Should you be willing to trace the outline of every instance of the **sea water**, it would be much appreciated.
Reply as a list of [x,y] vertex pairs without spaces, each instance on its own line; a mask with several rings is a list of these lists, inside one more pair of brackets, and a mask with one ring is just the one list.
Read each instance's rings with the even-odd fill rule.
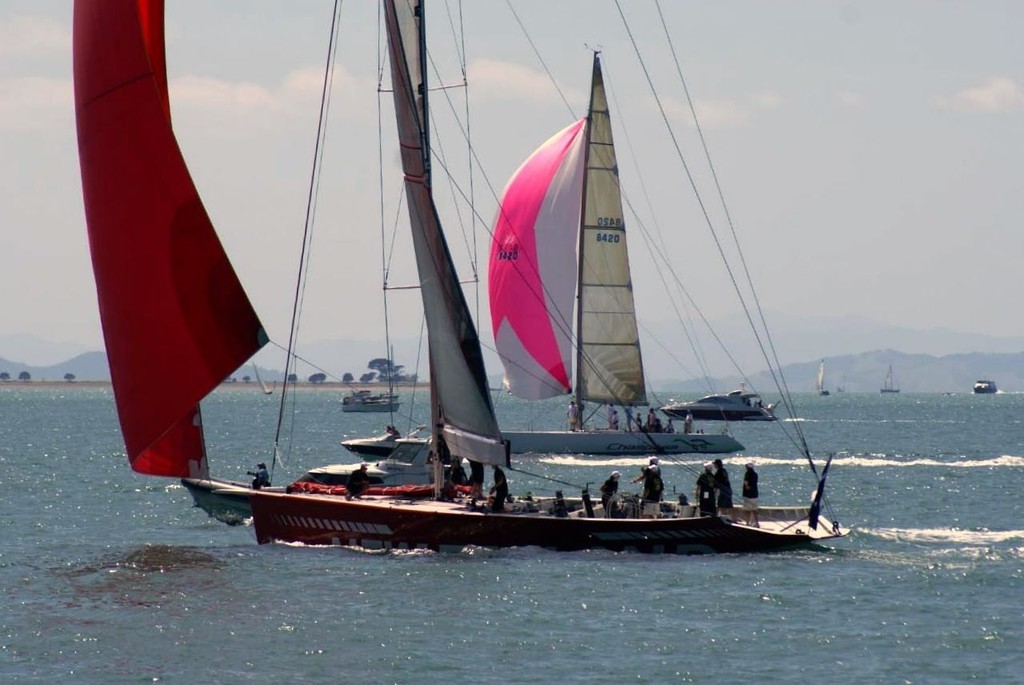
[[[829,512],[853,533],[817,548],[766,554],[678,557],[606,552],[559,553],[536,549],[468,549],[458,554],[376,552],[256,544],[251,526],[225,526],[194,507],[176,480],[140,476],[129,470],[108,387],[2,385],[0,398],[0,683],[506,683],[513,682],[760,683],[831,682],[911,683],[1020,682],[1024,671],[1024,528],[1020,499],[1024,486],[1024,395],[797,395],[797,421],[731,426],[747,451],[724,459],[737,490],[747,460],[757,464],[764,504],[807,501],[815,482],[794,444],[801,429],[819,466],[830,453]],[[284,484],[310,466],[351,460],[338,441],[377,433],[391,417],[341,413],[341,392],[301,390],[286,405],[275,482]],[[271,462],[280,397],[243,387],[219,390],[203,406],[212,466],[217,475],[242,478],[259,461]],[[555,456],[517,460],[509,475],[512,495],[574,493],[618,470],[629,480],[647,459]],[[536,406],[503,397],[495,403],[504,426],[558,427],[565,421],[565,403],[559,399]],[[668,492],[691,495],[703,456],[661,460]],[[426,417],[424,398],[403,391],[403,416],[393,419],[403,431]]]

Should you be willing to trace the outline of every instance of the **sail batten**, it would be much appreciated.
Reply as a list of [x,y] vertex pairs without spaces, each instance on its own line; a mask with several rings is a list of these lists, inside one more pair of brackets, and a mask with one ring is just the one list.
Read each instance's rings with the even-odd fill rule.
[[204,475],[207,471],[198,403],[268,341],[265,332],[226,255],[189,174],[171,127],[164,53],[162,0],[76,0],[74,11],[74,86],[79,154],[86,219],[99,308],[118,415],[132,468],[145,474],[182,477]]

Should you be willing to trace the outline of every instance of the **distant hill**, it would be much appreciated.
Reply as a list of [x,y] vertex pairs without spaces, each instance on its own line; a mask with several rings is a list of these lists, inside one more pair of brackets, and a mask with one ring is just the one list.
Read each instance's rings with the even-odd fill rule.
[[[966,353],[945,355],[913,354],[886,349],[826,358],[826,387],[834,393],[840,384],[848,392],[878,392],[891,364],[899,388],[905,393],[970,392],[975,381],[982,378],[994,380],[1003,392],[1024,392],[1024,352],[1006,353]],[[82,381],[110,381],[105,352],[89,352],[50,366],[33,366],[0,358],[0,372],[5,371],[15,380],[22,371],[27,371],[34,380],[61,380],[69,372]],[[815,381],[820,359],[784,365],[783,371],[791,392],[809,392],[815,390]],[[709,389],[705,381],[694,379],[663,379],[654,379],[652,384],[657,392],[664,394],[670,391],[702,393]],[[769,396],[773,393],[774,383],[767,371],[751,375],[748,379],[755,389]],[[743,379],[734,375],[724,375],[712,379],[711,387],[719,392],[736,388]],[[260,366],[259,375],[266,382],[279,381],[284,377],[281,371]],[[246,376],[254,376],[253,365],[245,365],[232,375],[240,381]],[[501,387],[501,376],[497,374],[491,378],[491,387]],[[301,369],[300,377],[305,378],[309,369]],[[365,369],[353,368],[353,372],[362,373]],[[493,370],[500,367],[488,366]]]
[[[826,358],[826,388],[834,393],[840,384],[846,392],[879,392],[891,364],[897,386],[903,392],[937,393],[942,392],[971,392],[975,381],[982,378],[994,380],[1001,391],[1024,392],[1024,352],[1006,353],[972,353],[938,356],[926,354],[910,354],[888,349]],[[794,392],[814,392],[820,358],[809,361],[784,366],[783,371],[790,390]],[[661,391],[672,390],[699,392],[707,389],[705,383],[691,380],[666,380],[655,384]],[[758,391],[768,395],[773,394],[774,383],[767,371],[751,375],[749,380]],[[721,392],[738,387],[742,379],[737,376],[724,376],[713,379],[713,387]]]
[[32,380],[43,381],[61,380],[69,373],[75,376],[76,380],[89,381],[109,381],[110,376],[105,352],[94,352],[80,354],[60,363],[48,366],[34,366],[23,363],[0,358],[0,372],[8,372],[11,377],[16,379],[22,372],[27,371],[31,376]]

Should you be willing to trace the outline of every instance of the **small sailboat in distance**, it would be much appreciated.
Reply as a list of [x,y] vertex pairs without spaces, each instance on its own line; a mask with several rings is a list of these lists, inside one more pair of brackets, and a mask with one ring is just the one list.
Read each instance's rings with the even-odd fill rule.
[[879,393],[899,393],[900,391],[895,379],[892,365],[890,363],[887,374]]
[[817,392],[819,396],[826,396],[830,395],[829,390],[825,389],[825,362],[823,358],[820,363],[816,381],[817,387]]

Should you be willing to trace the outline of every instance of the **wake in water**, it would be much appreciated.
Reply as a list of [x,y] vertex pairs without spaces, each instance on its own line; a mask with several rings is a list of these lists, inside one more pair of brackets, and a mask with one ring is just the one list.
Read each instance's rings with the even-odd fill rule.
[[[837,455],[832,461],[832,468],[842,467],[865,467],[869,468],[888,467],[926,466],[956,468],[991,468],[995,467],[1016,468],[1024,467],[1024,457],[1008,455],[987,459],[947,461],[931,457],[903,459],[889,455]],[[619,457],[600,459],[570,455],[553,455],[536,459],[541,463],[564,466],[630,467],[646,463],[647,457]],[[747,463],[752,463],[756,466],[804,466],[807,460],[802,457],[784,458],[766,457],[753,455],[728,457],[722,460],[727,465],[741,466]],[[663,463],[699,467],[708,459],[708,455],[695,455],[691,457],[662,457]]]
[[974,530],[965,530],[953,528],[908,529],[886,528],[858,528],[858,533],[892,541],[928,544],[944,544],[951,543],[975,546],[998,544],[1016,541],[1024,541],[1024,530],[994,531],[986,529]]

